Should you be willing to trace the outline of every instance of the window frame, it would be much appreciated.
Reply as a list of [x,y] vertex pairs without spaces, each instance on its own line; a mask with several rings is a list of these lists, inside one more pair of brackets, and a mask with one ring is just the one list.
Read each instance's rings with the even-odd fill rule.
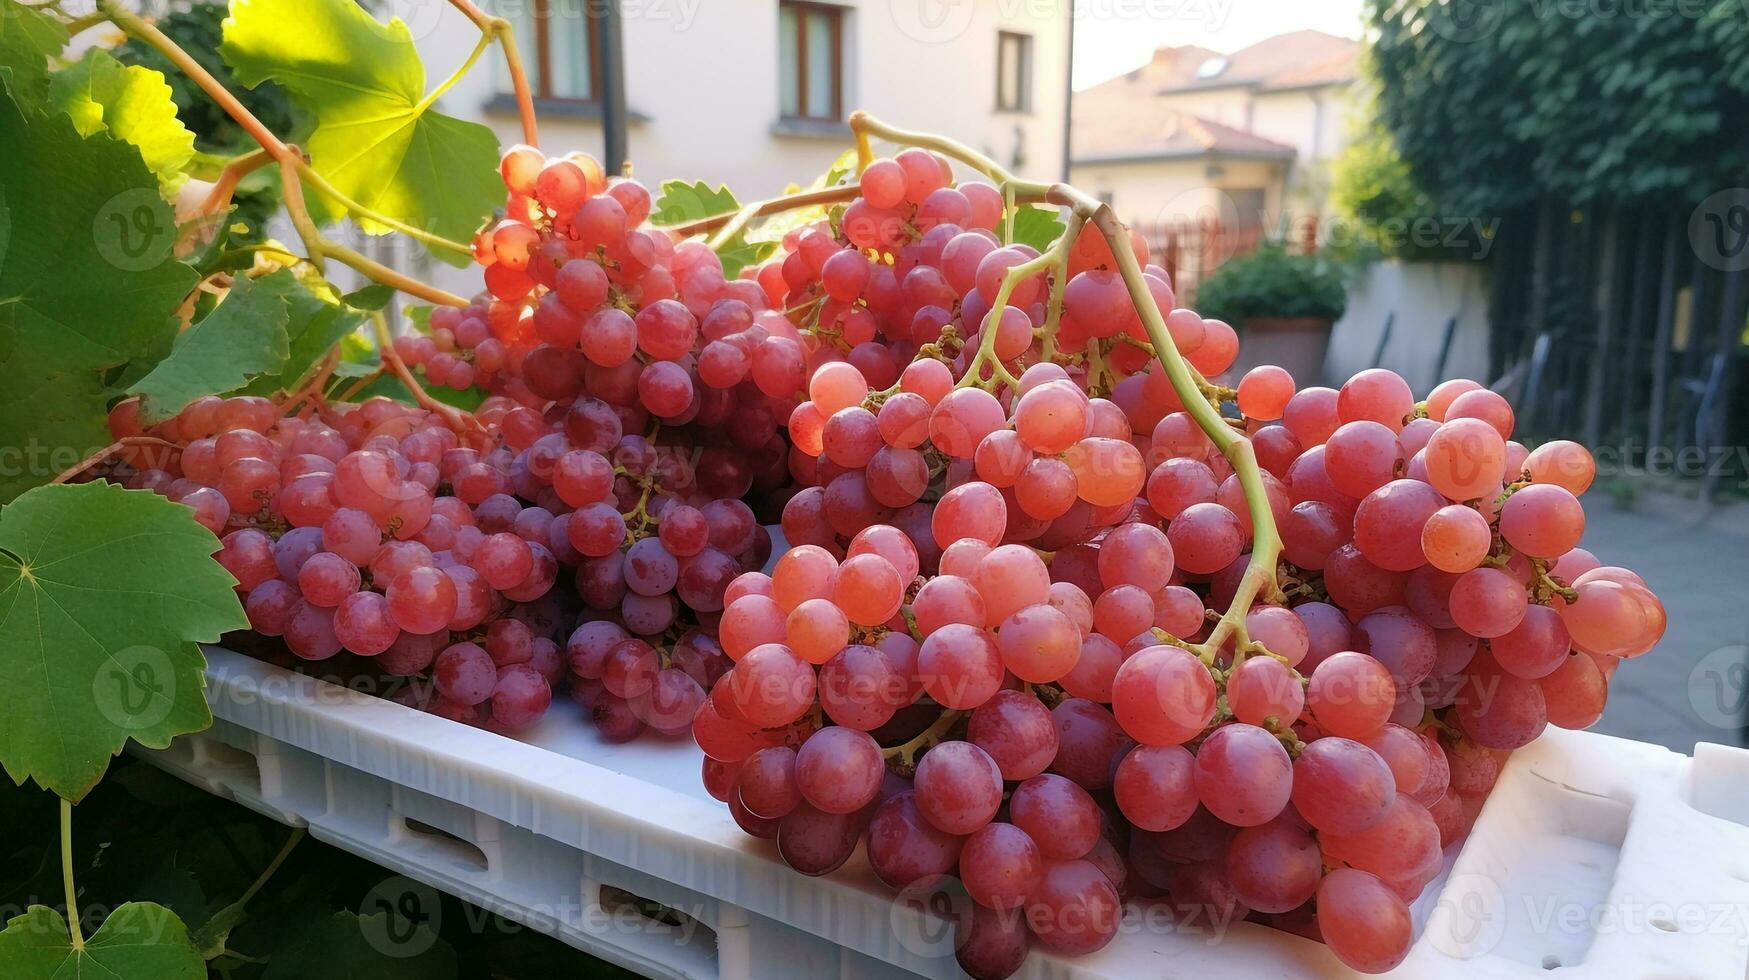
[[[782,43],[782,15],[785,8],[794,11],[796,25],[795,56],[789,70],[795,71],[796,91],[796,113],[787,112],[783,104],[782,76],[784,63],[779,59],[779,95],[778,116],[780,120],[806,123],[842,122],[844,117],[845,61],[845,20],[849,9],[841,5],[810,0],[778,0],[779,49]],[[812,115],[808,110],[810,92],[808,75],[809,47],[809,18],[822,17],[828,22],[831,41],[831,92],[827,115]]]
[[602,64],[602,40],[593,0],[576,0],[580,13],[579,19],[585,32],[584,45],[589,60],[588,73],[590,95],[586,97],[558,94],[553,91],[552,52],[552,0],[517,0],[527,5],[533,20],[534,37],[530,39],[535,71],[531,94],[536,101],[569,105],[600,106],[603,83]]
[[[1033,87],[1034,35],[1018,31],[999,29],[997,33],[997,57],[996,61],[994,111],[1029,115],[1033,110],[1032,91]],[[1016,43],[1020,56],[1016,73],[1017,99],[1013,105],[1007,102],[1003,84],[1011,40]]]

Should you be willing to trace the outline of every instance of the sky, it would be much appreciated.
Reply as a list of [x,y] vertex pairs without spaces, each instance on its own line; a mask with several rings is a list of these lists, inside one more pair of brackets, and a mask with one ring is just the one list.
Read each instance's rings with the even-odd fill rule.
[[1269,36],[1301,29],[1316,29],[1341,36],[1360,37],[1362,0],[1076,0],[1077,12],[1073,85],[1078,90],[1132,70],[1148,61],[1157,47],[1194,44],[1229,53]]

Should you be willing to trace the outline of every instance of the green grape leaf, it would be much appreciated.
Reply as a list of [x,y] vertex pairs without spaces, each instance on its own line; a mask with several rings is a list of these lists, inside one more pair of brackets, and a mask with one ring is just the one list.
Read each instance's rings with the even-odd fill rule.
[[164,748],[175,735],[206,728],[212,719],[202,692],[205,660],[197,643],[216,641],[224,632],[248,626],[230,576],[212,557],[219,543],[185,507],[145,490],[127,490],[102,481],[31,489],[0,512],[0,763],[16,783],[29,778],[66,799],[78,800],[94,785],[129,738],[151,748]]
[[0,271],[0,370],[9,382],[0,388],[0,504],[47,479],[111,441],[105,423],[107,375],[131,361],[165,350],[175,331],[172,315],[196,280],[195,271],[170,257],[175,231],[173,215],[137,150],[105,133],[81,138],[69,116],[23,107],[8,93],[0,96],[0,193],[8,209],[9,239]]
[[287,296],[298,286],[289,271],[280,270],[258,279],[240,277],[215,309],[178,336],[171,353],[128,390],[143,397],[141,419],[150,424],[168,419],[199,397],[236,391],[257,375],[282,372],[289,357]]
[[0,269],[4,268],[5,260],[11,237],[11,213],[6,204],[4,185],[0,185]]
[[428,304],[410,304],[403,307],[402,311],[411,326],[420,333],[429,335],[431,331],[430,324],[430,317],[434,307]]
[[[241,84],[252,88],[271,79],[310,109],[318,124],[306,144],[314,169],[340,191],[367,208],[457,241],[467,241],[503,198],[497,138],[489,128],[431,111],[424,69],[406,24],[397,17],[383,24],[352,0],[233,0],[219,50]],[[469,253],[433,248],[435,257],[462,267],[473,261]],[[387,231],[375,222],[360,221],[368,232]]]
[[31,9],[14,0],[0,0],[0,78],[9,78],[13,93],[36,99],[46,93],[49,59],[60,54],[69,39],[68,31],[60,22],[45,12]]
[[[470,412],[476,410],[484,400],[485,392],[475,386],[459,391],[445,386],[422,382],[428,395],[436,401]],[[411,404],[416,403],[411,392],[395,375],[385,373],[368,384],[353,397],[359,402],[374,397],[381,396]]]
[[368,311],[379,311],[385,309],[398,292],[394,287],[377,283],[359,289],[344,295],[341,300],[347,305],[356,309]]
[[412,922],[389,910],[361,916],[347,910],[289,931],[285,944],[273,954],[261,980],[303,980],[310,977],[369,977],[375,980],[450,980],[458,974],[455,950],[422,922]]
[[[691,182],[671,180],[661,184],[660,194],[653,206],[650,220],[657,225],[676,225],[740,210],[741,206],[726,186],[718,186],[714,191],[703,181]],[[773,253],[781,236],[767,240],[752,240],[744,227],[715,249],[723,265],[725,277],[733,280],[745,266],[762,261]]]
[[659,195],[653,205],[649,220],[657,226],[681,224],[739,210],[741,206],[726,186],[718,186],[714,191],[703,181],[687,182],[679,180],[671,180],[661,183]]
[[1013,243],[1029,245],[1043,253],[1062,235],[1065,227],[1056,210],[1034,206],[1022,206],[1017,208],[1013,217],[1011,238]]
[[203,980],[207,975],[205,962],[189,941],[185,925],[169,910],[154,903],[126,903],[113,911],[96,933],[88,938],[80,949],[73,948],[67,923],[58,911],[42,906],[31,905],[27,912],[10,920],[0,936],[0,972],[10,980],[56,980],[88,976],[124,978],[128,980]]
[[194,155],[194,135],[179,121],[171,87],[160,72],[139,65],[123,65],[103,49],[92,48],[79,62],[53,75],[50,84],[50,104],[69,113],[81,135],[87,136],[106,131],[138,148],[146,165],[157,175],[162,188],[171,193],[187,179],[182,169]]
[[733,236],[716,250],[723,267],[725,279],[734,280],[743,268],[763,261],[775,253],[778,247],[777,242],[748,242],[744,231]]
[[365,320],[362,313],[323,298],[301,284],[288,295],[288,320],[286,329],[289,340],[289,354],[280,373],[259,376],[241,391],[247,394],[268,396],[283,390],[289,390],[313,368],[335,344],[355,330]]

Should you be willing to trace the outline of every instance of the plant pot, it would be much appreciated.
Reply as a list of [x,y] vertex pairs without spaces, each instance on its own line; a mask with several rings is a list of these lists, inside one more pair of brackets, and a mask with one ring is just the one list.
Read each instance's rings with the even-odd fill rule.
[[1319,383],[1334,321],[1323,317],[1248,317],[1240,324],[1240,357],[1233,371],[1235,378],[1257,365],[1272,364],[1287,369],[1299,387]]

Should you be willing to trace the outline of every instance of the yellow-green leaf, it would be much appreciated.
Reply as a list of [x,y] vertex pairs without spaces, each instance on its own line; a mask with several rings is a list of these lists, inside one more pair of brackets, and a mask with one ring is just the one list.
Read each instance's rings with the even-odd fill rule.
[[[432,111],[425,88],[426,76],[407,26],[398,17],[381,24],[353,0],[233,0],[220,51],[242,84],[253,87],[268,79],[281,85],[312,112],[318,123],[307,144],[314,169],[342,192],[366,208],[457,241],[466,241],[502,199],[497,139],[489,128]],[[467,254],[434,248],[432,255],[461,266],[472,260]],[[368,232],[387,230],[374,221],[360,220]]]
[[182,170],[194,155],[194,135],[179,121],[171,87],[160,72],[142,66],[122,64],[103,50],[92,48],[77,63],[51,76],[50,103],[69,114],[81,135],[89,136],[106,131],[136,147],[167,193],[173,191],[187,179]]

